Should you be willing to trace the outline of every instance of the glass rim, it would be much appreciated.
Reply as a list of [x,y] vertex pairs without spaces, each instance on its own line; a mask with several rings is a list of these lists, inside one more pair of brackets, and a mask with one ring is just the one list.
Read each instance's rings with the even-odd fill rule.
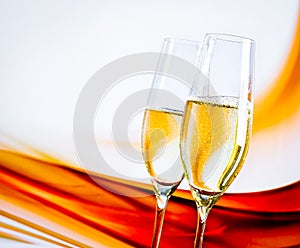
[[222,40],[230,42],[236,42],[241,43],[248,42],[252,44],[256,43],[255,42],[253,39],[246,37],[232,34],[224,33],[206,33],[205,36],[206,39],[209,38],[215,39]]
[[202,44],[202,42],[200,41],[187,39],[183,38],[180,38],[168,36],[166,38],[165,36],[163,40],[165,44],[165,42],[181,43],[184,43],[188,44],[197,45],[201,46]]

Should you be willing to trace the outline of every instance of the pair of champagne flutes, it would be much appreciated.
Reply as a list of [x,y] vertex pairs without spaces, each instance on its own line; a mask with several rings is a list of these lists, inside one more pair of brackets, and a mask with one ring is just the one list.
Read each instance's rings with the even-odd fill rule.
[[[249,145],[251,133],[253,110],[254,41],[250,39],[233,35],[223,34],[206,34],[203,42],[198,42],[172,38],[165,39],[158,68],[169,69],[171,75],[167,75],[156,73],[150,92],[147,107],[144,113],[142,133],[142,148],[144,161],[151,178],[157,202],[153,236],[152,241],[152,248],[159,246],[164,217],[169,198],[181,182],[185,175],[197,207],[198,219],[194,244],[194,248],[202,247],[206,220],[211,209],[224,193],[238,174],[245,160]],[[173,75],[180,70],[180,59],[191,65],[185,69],[191,76],[190,82],[184,82]]]

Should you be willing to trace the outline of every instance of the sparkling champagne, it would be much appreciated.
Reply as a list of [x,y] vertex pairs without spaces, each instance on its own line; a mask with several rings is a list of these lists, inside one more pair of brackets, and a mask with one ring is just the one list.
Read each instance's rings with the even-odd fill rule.
[[179,146],[180,128],[183,112],[167,109],[146,109],[144,115],[142,141],[142,148],[144,160],[148,171],[152,178],[164,184],[179,182],[182,180],[183,174],[182,164],[181,163],[179,153]]
[[187,178],[191,187],[198,190],[207,195],[214,194],[220,194],[225,191],[237,175],[241,168],[246,157],[249,145],[251,128],[251,114],[252,108],[250,103],[246,106],[239,106],[238,98],[234,97],[202,97],[195,100],[189,100],[186,105],[185,116],[183,122],[183,131],[181,139],[181,154]]

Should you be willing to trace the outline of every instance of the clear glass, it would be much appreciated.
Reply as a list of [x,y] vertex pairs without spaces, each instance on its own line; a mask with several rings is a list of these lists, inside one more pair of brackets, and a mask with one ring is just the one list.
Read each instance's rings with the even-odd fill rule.
[[[143,156],[147,170],[150,176],[156,197],[156,213],[151,247],[159,247],[160,240],[165,212],[169,198],[176,189],[184,177],[184,173],[180,158],[179,142],[182,117],[186,98],[189,94],[192,85],[178,80],[174,76],[179,69],[178,58],[187,62],[194,67],[200,52],[201,46],[199,42],[171,38],[167,38],[164,42],[161,55],[151,89],[150,89],[148,102],[144,114],[142,133],[142,148]],[[167,73],[157,73],[163,71]]]
[[241,169],[247,154],[251,136],[253,109],[253,85],[254,63],[254,43],[251,39],[225,34],[207,34],[204,40],[198,65],[202,74],[194,80],[191,92],[185,106],[181,132],[180,149],[184,170],[197,206],[198,214],[198,221],[194,247],[198,248],[202,246],[206,220],[210,210],[231,184]]

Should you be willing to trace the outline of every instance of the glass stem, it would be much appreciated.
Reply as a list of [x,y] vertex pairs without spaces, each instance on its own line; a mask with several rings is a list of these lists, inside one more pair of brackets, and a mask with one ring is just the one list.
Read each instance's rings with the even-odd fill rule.
[[162,229],[166,208],[168,201],[169,197],[168,197],[164,195],[157,195],[156,198],[156,211],[155,218],[153,235],[152,240],[152,248],[157,248],[159,247]]
[[206,224],[206,221],[208,213],[207,208],[203,206],[199,206],[198,208],[197,206],[197,212],[198,214],[196,234],[194,242],[194,248],[202,248],[203,242],[204,233]]

